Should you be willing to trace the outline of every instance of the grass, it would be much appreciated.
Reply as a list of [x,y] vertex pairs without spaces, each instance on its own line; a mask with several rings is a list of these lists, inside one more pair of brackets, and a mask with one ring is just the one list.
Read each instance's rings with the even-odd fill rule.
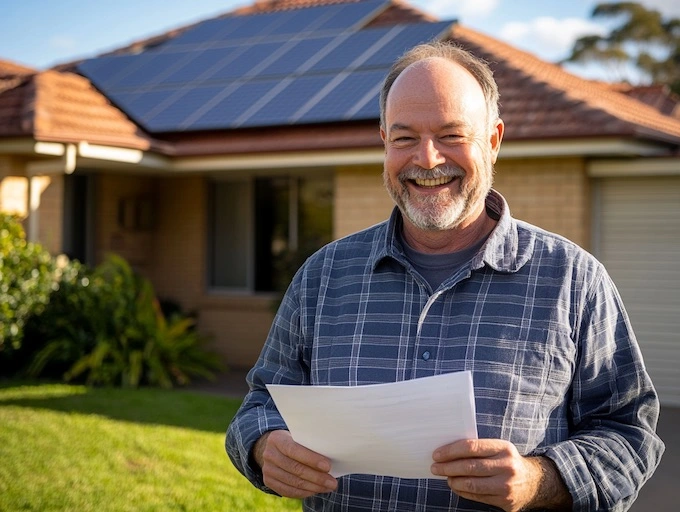
[[0,511],[81,511],[116,512],[171,511],[196,512],[225,511],[300,511],[299,501],[273,497],[256,490],[232,465],[224,451],[224,433],[239,404],[238,400],[186,391],[147,389],[132,390],[110,389],[94,389],[76,385],[3,383],[0,388]]

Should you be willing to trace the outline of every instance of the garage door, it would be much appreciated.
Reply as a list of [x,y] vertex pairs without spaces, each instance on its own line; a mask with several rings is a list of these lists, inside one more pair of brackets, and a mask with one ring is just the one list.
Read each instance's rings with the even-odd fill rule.
[[680,406],[680,176],[643,178],[608,178],[597,181],[595,252],[608,270],[621,293],[642,350],[648,370],[658,391],[663,405]]

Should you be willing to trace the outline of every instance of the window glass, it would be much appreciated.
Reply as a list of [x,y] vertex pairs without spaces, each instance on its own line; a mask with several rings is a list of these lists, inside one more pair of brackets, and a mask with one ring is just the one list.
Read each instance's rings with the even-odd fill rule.
[[212,258],[210,282],[212,288],[226,288],[265,292],[279,292],[285,290],[295,272],[308,256],[332,239],[332,201],[333,190],[332,177],[328,175],[257,177],[245,182],[214,181],[212,185],[214,190],[211,212],[211,234]]
[[250,229],[251,225],[249,221],[250,215],[249,182],[216,182],[212,188],[211,199],[210,259],[210,276],[209,280],[211,287],[248,289],[249,285],[249,265]]

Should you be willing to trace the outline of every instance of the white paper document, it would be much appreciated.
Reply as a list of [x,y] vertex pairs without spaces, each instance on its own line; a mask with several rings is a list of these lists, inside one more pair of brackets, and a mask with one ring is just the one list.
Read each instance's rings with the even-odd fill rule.
[[433,462],[432,455],[436,448],[460,439],[477,438],[474,397],[471,372],[464,371],[393,383],[358,386],[316,386],[266,385],[294,440],[298,443],[331,459],[332,463],[331,474],[336,477],[352,473],[359,473],[409,478],[443,478],[432,475],[430,468]]

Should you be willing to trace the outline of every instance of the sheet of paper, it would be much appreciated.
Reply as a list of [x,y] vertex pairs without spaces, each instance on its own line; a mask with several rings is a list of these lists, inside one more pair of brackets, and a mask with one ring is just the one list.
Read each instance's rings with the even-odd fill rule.
[[464,371],[393,383],[350,387],[342,386],[310,386],[266,385],[294,440],[312,450],[329,457],[332,462],[331,474],[336,477],[352,473],[359,473],[409,478],[439,478],[431,474],[432,454],[436,448],[460,439],[477,437],[474,398],[471,372]]

